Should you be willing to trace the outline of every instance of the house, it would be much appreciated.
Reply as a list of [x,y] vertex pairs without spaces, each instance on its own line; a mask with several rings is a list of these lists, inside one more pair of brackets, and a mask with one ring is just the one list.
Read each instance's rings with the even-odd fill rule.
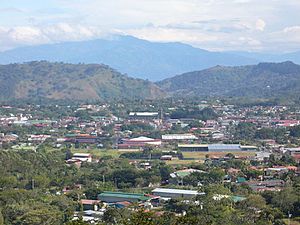
[[40,142],[44,142],[46,139],[51,138],[51,135],[31,135],[28,137],[28,141],[31,142],[38,142],[36,143]]
[[95,144],[99,142],[99,137],[97,136],[86,134],[76,134],[70,133],[72,134],[66,134],[65,137],[67,139],[64,139],[68,142],[83,144]]
[[72,159],[73,160],[80,160],[82,162],[92,162],[92,155],[88,153],[74,153]]
[[171,155],[164,155],[159,158],[162,160],[172,160],[173,158],[173,156]]
[[122,139],[121,143],[119,145],[118,143],[118,148],[121,149],[127,149],[138,148],[145,147],[147,145],[156,146],[160,146],[161,144],[161,140],[159,139],[154,139],[142,136],[141,137],[129,139]]
[[170,199],[182,198],[189,199],[194,197],[198,195],[202,195],[205,193],[199,193],[198,191],[192,190],[175,189],[161,188],[157,188],[153,190],[152,189],[152,194],[158,196],[162,197],[163,198],[172,198]]
[[143,194],[132,193],[118,192],[110,192],[106,191],[98,195],[98,199],[104,202],[110,203],[123,202],[131,202],[129,203],[138,202],[144,202],[150,200],[150,197],[147,196]]
[[283,189],[285,185],[285,183],[283,180],[277,179],[272,179],[274,180],[256,181],[251,181],[245,182],[252,190],[257,192],[268,191],[279,191]]
[[293,157],[296,162],[299,163],[300,163],[300,147],[298,148],[290,148],[286,149],[286,154],[287,154]]
[[92,210],[97,211],[100,203],[100,200],[92,200],[86,199],[82,199],[81,198],[80,203],[83,207],[83,210]]
[[72,191],[77,190],[81,190],[82,189],[82,185],[80,184],[76,184],[73,186],[67,186],[63,188],[62,192],[65,194],[66,194]]
[[268,152],[257,152],[255,158],[255,160],[260,161],[264,161],[265,159],[269,159],[269,158],[272,153]]

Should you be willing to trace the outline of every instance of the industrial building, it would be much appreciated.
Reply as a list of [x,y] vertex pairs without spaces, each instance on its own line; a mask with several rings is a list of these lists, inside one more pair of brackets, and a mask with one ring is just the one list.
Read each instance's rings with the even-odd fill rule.
[[161,188],[157,188],[152,191],[152,193],[153,195],[162,197],[163,198],[171,198],[173,199],[178,198],[182,198],[189,199],[194,197],[198,195],[204,195],[204,193],[199,193],[198,191],[192,190],[175,189]]
[[121,202],[125,202],[123,201],[130,202],[144,202],[150,199],[150,197],[146,196],[143,194],[132,193],[118,192],[110,192],[106,191],[98,195],[98,199],[104,202],[110,203]]
[[178,147],[180,151],[187,152],[191,151],[192,152],[198,151],[201,152],[230,152],[249,151],[256,151],[258,147],[254,146],[242,146],[238,144],[178,144]]

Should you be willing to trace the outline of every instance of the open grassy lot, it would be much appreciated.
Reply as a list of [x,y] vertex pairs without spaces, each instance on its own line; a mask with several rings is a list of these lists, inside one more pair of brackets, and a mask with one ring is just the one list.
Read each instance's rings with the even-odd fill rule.
[[204,163],[204,161],[202,160],[186,160],[175,159],[166,161],[165,160],[166,164],[171,165],[187,165],[195,163]]
[[121,150],[113,149],[77,149],[73,148],[71,149],[72,153],[90,153],[94,156],[98,158],[104,157],[107,156],[112,156],[113,158],[117,158],[122,154],[128,152],[133,152],[138,151],[140,150],[132,149],[125,149]]
[[285,224],[289,225],[287,224],[294,225],[300,225],[300,222],[297,220],[295,220],[291,219],[289,223],[289,220],[287,219],[282,220],[286,223]]
[[211,157],[215,156],[218,157],[224,157],[226,154],[231,153],[235,155],[236,156],[244,157],[247,156],[255,156],[255,152],[182,152],[184,158],[186,158],[191,159],[189,158],[198,159],[202,159],[202,160],[206,158],[206,155],[209,155]]
[[71,149],[72,153],[90,153],[94,156],[98,158],[104,157],[107,156],[111,156],[115,158],[117,158],[119,157],[121,153],[119,152],[117,151],[119,150],[113,149],[106,150],[102,149]]

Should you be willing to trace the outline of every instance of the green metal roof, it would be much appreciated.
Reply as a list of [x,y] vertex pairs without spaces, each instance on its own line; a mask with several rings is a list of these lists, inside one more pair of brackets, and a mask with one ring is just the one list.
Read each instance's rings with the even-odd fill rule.
[[65,137],[74,137],[78,136],[78,134],[68,133],[70,134],[65,134]]
[[242,183],[246,182],[246,178],[242,177],[238,177],[237,180],[238,183]]
[[104,192],[100,194],[99,193],[98,197],[112,197],[129,198],[136,199],[144,201],[151,199],[143,194],[132,193],[118,192]]

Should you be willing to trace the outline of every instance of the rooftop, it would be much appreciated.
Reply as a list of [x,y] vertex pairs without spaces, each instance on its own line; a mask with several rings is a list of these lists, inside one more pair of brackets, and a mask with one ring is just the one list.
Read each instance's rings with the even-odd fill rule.
[[106,191],[102,193],[97,196],[108,197],[115,197],[126,198],[137,199],[147,201],[145,200],[151,199],[143,194],[134,193],[118,192],[106,192]]
[[152,189],[152,193],[154,192],[167,193],[182,194],[187,194],[194,195],[203,194],[198,192],[199,191],[192,190],[176,189],[161,188],[157,188],[153,190]]

